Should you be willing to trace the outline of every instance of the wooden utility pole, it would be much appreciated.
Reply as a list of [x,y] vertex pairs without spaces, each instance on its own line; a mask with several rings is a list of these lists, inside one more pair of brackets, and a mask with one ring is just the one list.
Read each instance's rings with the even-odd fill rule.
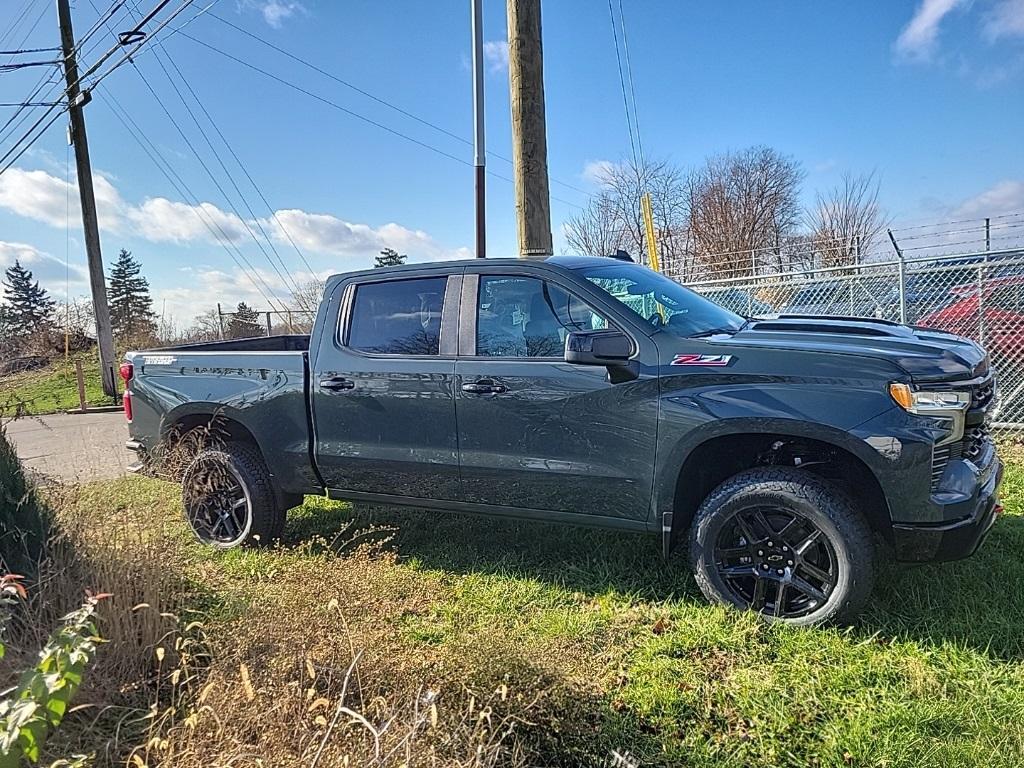
[[552,243],[547,155],[541,31],[541,0],[507,0],[513,152],[517,222],[520,257],[553,254]]
[[115,355],[107,297],[89,151],[82,107],[89,101],[90,94],[80,89],[69,0],[57,0],[57,7],[70,122],[70,139],[74,148],[91,292],[97,332],[98,350],[103,391],[109,396],[116,396],[115,373]]

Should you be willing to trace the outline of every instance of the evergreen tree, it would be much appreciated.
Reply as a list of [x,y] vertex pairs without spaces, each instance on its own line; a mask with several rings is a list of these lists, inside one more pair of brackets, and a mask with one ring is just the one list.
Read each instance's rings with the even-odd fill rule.
[[259,321],[259,313],[244,302],[240,302],[228,325],[227,334],[230,338],[244,338],[264,335],[264,330]]
[[46,290],[40,287],[38,281],[33,281],[32,272],[23,268],[18,260],[6,270],[3,283],[4,297],[7,305],[5,321],[15,337],[22,337],[38,330],[45,330],[50,326],[54,312],[55,303],[49,296]]
[[153,311],[148,281],[141,274],[141,265],[130,252],[122,248],[111,270],[108,280],[108,298],[112,328],[115,336],[121,341],[137,340],[154,335],[156,330],[155,315]]
[[401,265],[406,263],[407,255],[399,253],[393,249],[389,248],[384,248],[379,255],[375,257],[375,268]]

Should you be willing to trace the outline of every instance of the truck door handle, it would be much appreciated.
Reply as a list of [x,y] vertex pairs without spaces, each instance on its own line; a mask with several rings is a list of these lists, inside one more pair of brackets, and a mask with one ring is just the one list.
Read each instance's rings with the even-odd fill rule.
[[507,387],[503,384],[494,381],[490,379],[482,379],[475,382],[463,384],[461,388],[464,392],[476,394],[501,394],[507,392]]
[[350,390],[355,388],[355,382],[342,376],[335,376],[319,380],[319,388],[333,391]]

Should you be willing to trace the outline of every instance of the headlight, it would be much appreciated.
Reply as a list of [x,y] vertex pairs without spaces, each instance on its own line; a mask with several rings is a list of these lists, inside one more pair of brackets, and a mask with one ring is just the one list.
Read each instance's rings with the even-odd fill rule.
[[907,411],[917,414],[939,414],[943,412],[964,410],[970,406],[970,393],[953,391],[914,391],[908,384],[895,382],[890,384],[889,389],[890,394],[895,401]]

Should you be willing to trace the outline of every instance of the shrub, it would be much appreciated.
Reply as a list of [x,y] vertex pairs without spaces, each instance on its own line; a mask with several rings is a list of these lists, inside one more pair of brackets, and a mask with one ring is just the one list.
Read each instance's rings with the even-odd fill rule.
[[8,439],[2,427],[0,427],[0,572],[12,572],[34,577],[52,528],[52,512],[40,499],[26,477],[13,446]]

